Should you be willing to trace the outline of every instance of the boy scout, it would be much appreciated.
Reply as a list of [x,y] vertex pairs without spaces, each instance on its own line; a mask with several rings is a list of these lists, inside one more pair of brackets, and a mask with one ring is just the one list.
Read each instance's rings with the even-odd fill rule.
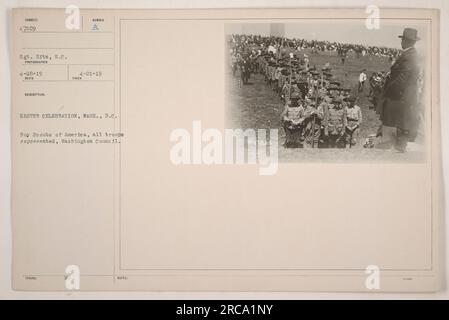
[[281,122],[285,132],[286,138],[284,146],[288,148],[302,147],[303,138],[302,135],[302,125],[305,119],[304,112],[304,108],[299,102],[299,94],[293,93],[290,98],[287,102],[285,106],[284,110],[281,115]]
[[352,96],[346,97],[347,105],[345,108],[346,110],[347,123],[346,126],[346,149],[356,145],[358,141],[360,126],[362,122],[362,115],[361,108],[354,103],[356,99]]
[[311,148],[317,148],[320,143],[320,139],[322,127],[322,121],[324,117],[323,107],[323,103],[319,103],[317,107],[314,100],[307,99],[305,104],[305,108],[304,112],[305,116],[305,122],[303,131],[304,141],[304,147]]
[[330,148],[344,148],[345,144],[344,138],[347,121],[346,110],[342,108],[341,103],[341,99],[338,97],[333,97],[332,102],[329,106],[328,110],[324,114],[324,134],[326,138],[327,142],[327,146]]

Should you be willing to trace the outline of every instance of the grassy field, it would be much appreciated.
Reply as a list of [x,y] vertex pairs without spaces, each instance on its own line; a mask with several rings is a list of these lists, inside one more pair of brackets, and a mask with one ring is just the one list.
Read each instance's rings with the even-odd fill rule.
[[363,161],[389,162],[394,161],[422,161],[424,157],[422,152],[414,151],[401,154],[388,150],[364,149],[361,144],[368,135],[376,132],[380,124],[379,118],[374,109],[372,104],[368,99],[369,85],[366,81],[364,92],[357,94],[358,76],[362,70],[366,68],[368,77],[374,72],[390,70],[390,63],[386,57],[365,56],[358,59],[354,57],[347,57],[345,64],[341,64],[341,59],[334,53],[321,53],[314,55],[308,52],[310,64],[315,65],[319,70],[327,62],[329,62],[336,80],[340,81],[342,85],[351,89],[353,94],[359,98],[357,104],[362,108],[363,122],[360,129],[361,137],[358,146],[350,149],[294,149],[282,147],[285,137],[285,133],[281,127],[280,118],[284,105],[279,96],[266,84],[262,75],[256,74],[251,75],[249,84],[239,89],[229,70],[227,78],[227,99],[226,104],[227,128],[258,129],[279,128],[279,155],[280,161],[288,162],[293,161],[308,161],[312,162],[319,161],[352,161],[356,162]]

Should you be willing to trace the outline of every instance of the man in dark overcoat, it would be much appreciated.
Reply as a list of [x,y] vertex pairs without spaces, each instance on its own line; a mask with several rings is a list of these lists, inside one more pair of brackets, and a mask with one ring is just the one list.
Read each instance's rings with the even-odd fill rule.
[[383,104],[380,111],[380,118],[382,122],[382,144],[388,143],[398,151],[401,152],[406,152],[407,143],[415,140],[418,127],[418,121],[417,90],[419,71],[417,60],[417,54],[414,45],[419,39],[416,29],[409,28],[405,28],[400,38],[402,39],[401,44],[403,52],[391,67],[390,74],[385,83],[383,91]]

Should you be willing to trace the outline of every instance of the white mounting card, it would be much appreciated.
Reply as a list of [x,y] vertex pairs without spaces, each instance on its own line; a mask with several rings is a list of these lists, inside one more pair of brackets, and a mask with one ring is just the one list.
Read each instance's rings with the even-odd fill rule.
[[367,14],[364,9],[270,9],[152,10],[15,8],[11,13],[12,57],[12,158],[13,286],[16,290],[59,291],[82,290],[215,291],[338,291],[427,292],[438,291],[441,283],[440,264],[442,203],[439,92],[439,11],[419,9],[381,9],[381,15]]

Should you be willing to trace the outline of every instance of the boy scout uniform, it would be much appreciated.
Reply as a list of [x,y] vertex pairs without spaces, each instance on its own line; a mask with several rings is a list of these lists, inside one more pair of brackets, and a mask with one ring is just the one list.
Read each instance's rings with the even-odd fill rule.
[[317,148],[320,144],[320,139],[322,128],[322,121],[324,117],[324,111],[322,103],[320,103],[317,108],[314,101],[309,100],[304,111],[306,119],[304,126],[303,134],[305,143],[304,146],[307,147]]
[[360,107],[354,104],[355,98],[351,96],[346,99],[349,105],[345,107],[346,109],[347,121],[345,139],[346,147],[348,148],[356,145],[358,140],[360,128],[362,121],[362,113]]
[[334,97],[327,111],[324,115],[324,120],[325,124],[324,131],[327,138],[327,146],[331,148],[342,148],[345,146],[345,142],[344,138],[347,121],[346,110],[341,107],[341,99],[337,97]]
[[301,147],[303,142],[302,131],[302,125],[305,118],[304,113],[304,107],[298,103],[299,95],[295,94],[292,94],[290,100],[287,101],[285,108],[281,116],[281,122],[283,126],[286,136],[285,147]]

